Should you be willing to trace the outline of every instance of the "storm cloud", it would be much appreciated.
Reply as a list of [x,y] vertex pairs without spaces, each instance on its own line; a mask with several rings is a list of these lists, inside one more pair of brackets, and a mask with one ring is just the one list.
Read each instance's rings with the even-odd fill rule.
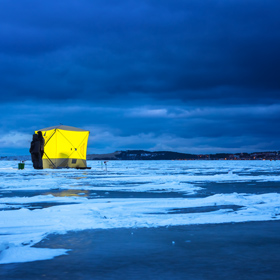
[[28,153],[28,137],[34,130],[61,123],[91,130],[89,151],[93,153],[125,149],[172,150],[197,153],[226,151],[239,152],[279,149],[277,125],[279,121],[280,95],[280,30],[280,4],[276,1],[207,0],[179,1],[132,1],[128,0],[110,1],[69,0],[53,1],[2,1],[0,3],[0,85],[1,97],[0,150],[1,154]]

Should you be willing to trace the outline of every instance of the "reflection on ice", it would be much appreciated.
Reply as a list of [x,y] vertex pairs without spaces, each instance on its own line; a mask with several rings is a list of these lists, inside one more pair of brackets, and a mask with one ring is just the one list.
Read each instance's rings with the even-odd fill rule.
[[77,190],[67,189],[69,190],[64,190],[56,192],[48,192],[44,194],[47,195],[52,195],[56,197],[72,197],[70,196],[80,197],[78,196],[87,197],[89,195],[89,191],[85,190],[81,191],[83,190]]

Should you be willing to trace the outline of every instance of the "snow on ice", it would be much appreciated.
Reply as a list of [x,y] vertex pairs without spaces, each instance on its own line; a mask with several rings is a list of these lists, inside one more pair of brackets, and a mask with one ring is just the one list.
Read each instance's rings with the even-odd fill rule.
[[[70,169],[50,170],[33,170],[31,162],[27,162],[25,170],[17,170],[17,163],[13,161],[0,161],[0,264],[50,259],[67,253],[70,248],[64,249],[37,248],[33,246],[50,234],[55,233],[62,234],[68,231],[78,231],[88,229],[102,229],[148,227],[170,226],[215,223],[221,223],[276,220],[280,219],[280,196],[279,192],[255,193],[226,193],[220,192],[202,196],[197,194],[207,188],[207,183],[221,183],[225,189],[228,184],[245,182],[252,187],[261,182],[280,182],[280,166],[278,162],[240,161],[186,161],[182,162],[168,161],[119,161],[109,162],[107,171],[101,169],[99,161],[88,162],[92,169],[87,171]],[[214,206],[218,208],[212,211],[174,211],[174,209],[188,209]],[[135,193],[142,193],[141,197],[135,197]],[[114,192],[116,196],[110,197],[110,192]],[[123,192],[131,195],[123,197]],[[177,197],[172,196],[176,192]],[[218,206],[229,206],[223,208]]]

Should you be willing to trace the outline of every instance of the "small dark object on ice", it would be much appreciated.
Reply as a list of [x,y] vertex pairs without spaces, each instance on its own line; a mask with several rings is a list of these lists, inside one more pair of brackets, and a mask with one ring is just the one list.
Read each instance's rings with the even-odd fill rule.
[[76,169],[91,169],[91,167],[76,167]]

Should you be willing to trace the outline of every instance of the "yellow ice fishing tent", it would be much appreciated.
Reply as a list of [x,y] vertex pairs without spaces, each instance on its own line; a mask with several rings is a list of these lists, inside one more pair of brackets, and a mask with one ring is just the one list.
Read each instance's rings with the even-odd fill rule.
[[82,129],[64,125],[60,125],[41,129],[35,132],[41,131],[45,141],[44,149],[43,162],[43,168],[82,168],[80,169],[87,168],[86,160],[87,148],[88,137],[90,132]]

